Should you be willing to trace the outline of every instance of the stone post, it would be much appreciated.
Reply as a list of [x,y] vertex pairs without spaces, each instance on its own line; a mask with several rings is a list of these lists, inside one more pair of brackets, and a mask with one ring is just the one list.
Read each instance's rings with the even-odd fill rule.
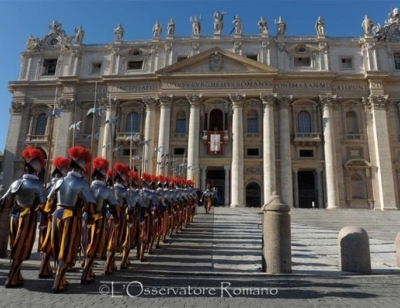
[[270,274],[287,273],[291,273],[292,269],[291,252],[291,225],[289,212],[290,210],[290,206],[283,204],[279,196],[274,191],[268,201],[262,208],[263,213],[263,224],[262,222],[263,229],[262,233],[263,239],[263,249],[262,253],[265,261],[265,263],[262,267],[266,269],[266,272]]
[[359,227],[348,226],[341,229],[338,236],[339,254],[339,270],[343,271],[360,273],[365,274],[369,274],[371,271],[371,264],[370,257],[369,240],[367,232],[363,229]]

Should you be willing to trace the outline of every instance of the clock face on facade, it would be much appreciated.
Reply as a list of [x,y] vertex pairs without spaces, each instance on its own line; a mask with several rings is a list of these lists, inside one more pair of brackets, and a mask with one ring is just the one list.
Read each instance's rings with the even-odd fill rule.
[[61,39],[60,38],[58,35],[51,35],[46,39],[46,43],[47,47],[51,48],[55,48],[59,46],[60,44]]

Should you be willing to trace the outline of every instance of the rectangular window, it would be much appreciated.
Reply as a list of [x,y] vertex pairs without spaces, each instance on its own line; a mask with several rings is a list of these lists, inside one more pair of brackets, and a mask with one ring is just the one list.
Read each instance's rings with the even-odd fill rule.
[[256,54],[248,54],[250,55],[246,55],[246,58],[256,61],[258,61],[258,55]]
[[310,67],[311,65],[311,61],[310,57],[295,57],[294,60],[294,67]]
[[247,133],[258,133],[258,119],[256,118],[248,118],[247,121]]
[[174,155],[182,155],[182,157],[185,153],[185,148],[174,148]]
[[101,72],[101,62],[95,62],[97,63],[92,63],[91,68],[91,73],[94,74],[100,74]]
[[[131,155],[130,150],[130,148],[127,148],[122,150],[122,155],[125,156],[129,156]],[[135,156],[139,154],[136,152],[138,152],[136,148],[132,148],[132,156]]]
[[341,69],[352,69],[353,67],[352,58],[346,57],[344,57],[340,59],[341,67]]
[[188,55],[178,55],[177,59],[177,63],[178,62],[182,61],[188,58]]
[[57,59],[45,59],[43,62],[43,66],[44,70],[43,71],[43,75],[49,75],[47,76],[55,75],[56,71],[57,63]]
[[394,56],[394,60],[395,68],[396,70],[400,70],[400,53],[395,53]]
[[186,132],[186,119],[178,119],[177,118],[176,123],[175,133],[180,134],[185,134]]
[[143,66],[143,62],[142,60],[140,61],[129,61],[128,64],[127,70],[142,70]]
[[306,150],[302,149],[304,150],[299,150],[299,157],[314,157],[313,152],[313,150]]
[[257,148],[248,148],[247,151],[247,156],[259,156],[259,149]]

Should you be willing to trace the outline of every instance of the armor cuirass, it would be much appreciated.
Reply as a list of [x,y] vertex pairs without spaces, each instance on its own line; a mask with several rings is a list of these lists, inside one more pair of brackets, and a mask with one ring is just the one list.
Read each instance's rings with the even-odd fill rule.
[[126,188],[119,184],[116,184],[115,186],[114,184],[115,198],[117,202],[121,207],[124,206],[124,202],[126,202],[126,206],[127,206],[130,208],[134,207],[133,206],[132,200]]
[[42,184],[39,180],[29,179],[22,179],[22,183],[20,187],[16,193],[15,194],[15,201],[16,201],[18,205],[27,206],[32,206],[34,202],[36,197],[40,198],[39,199],[39,202],[42,203],[46,202],[46,193],[44,188]]
[[55,187],[57,191],[57,200],[58,200],[57,204],[64,206],[75,207],[79,197],[81,196],[85,202],[90,203],[88,202],[95,203],[95,200],[90,190],[87,182],[82,178],[77,177],[69,174],[64,178],[56,182]]
[[116,205],[117,203],[113,194],[110,188],[101,183],[92,182],[91,189],[93,195],[96,201],[96,212],[100,212],[104,210],[104,205],[105,201],[110,205]]

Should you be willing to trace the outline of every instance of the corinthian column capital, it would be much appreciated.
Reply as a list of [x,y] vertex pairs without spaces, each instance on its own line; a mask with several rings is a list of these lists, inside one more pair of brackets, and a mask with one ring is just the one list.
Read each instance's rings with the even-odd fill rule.
[[157,98],[151,97],[143,97],[143,102],[146,106],[146,108],[150,109],[154,109],[157,103]]
[[243,104],[245,100],[246,96],[246,94],[242,93],[232,93],[234,94],[229,94],[229,97],[233,105],[233,108],[237,107],[241,107]]
[[277,100],[277,93],[260,93],[260,99],[262,100],[264,108],[269,108],[273,107]]
[[364,105],[366,110],[379,109],[387,109],[387,108],[389,104],[388,95],[371,95],[368,97],[362,97],[362,101]]
[[172,94],[165,94],[163,93],[159,95],[158,98],[160,102],[161,107],[165,107],[166,108],[170,107],[172,102],[173,96]]
[[186,97],[189,102],[191,106],[192,107],[199,107],[201,104],[203,100],[202,95],[201,93],[190,93],[192,94],[187,94]]
[[284,109],[287,109],[290,105],[293,99],[293,95],[288,95],[290,96],[278,96],[277,99],[278,102],[280,107]]
[[324,109],[325,108],[330,108],[334,107],[337,102],[337,95],[327,94],[325,95],[321,95],[319,96],[320,102]]

